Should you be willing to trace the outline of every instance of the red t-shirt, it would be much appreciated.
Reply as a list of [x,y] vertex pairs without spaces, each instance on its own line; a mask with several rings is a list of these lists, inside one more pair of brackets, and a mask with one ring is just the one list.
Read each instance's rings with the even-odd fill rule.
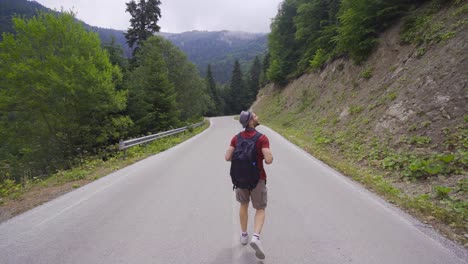
[[[268,138],[264,135],[263,135],[257,140],[256,144],[257,156],[257,165],[260,172],[260,179],[266,180],[266,172],[265,172],[263,164],[264,156],[261,150],[263,148],[269,148],[269,142]],[[241,131],[241,136],[246,139],[254,137],[257,131],[254,129],[248,129],[242,132]],[[236,135],[232,138],[230,146],[234,147],[235,148],[236,147],[237,139],[237,135]]]

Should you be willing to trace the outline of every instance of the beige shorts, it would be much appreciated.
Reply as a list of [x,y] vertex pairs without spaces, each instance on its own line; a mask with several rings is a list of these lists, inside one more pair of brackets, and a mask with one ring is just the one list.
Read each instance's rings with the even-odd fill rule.
[[239,203],[244,204],[249,203],[250,199],[252,200],[252,204],[255,209],[265,209],[267,205],[267,189],[265,180],[260,180],[255,188],[251,191],[250,191],[246,189],[238,189],[240,188],[235,189],[236,197],[236,199]]

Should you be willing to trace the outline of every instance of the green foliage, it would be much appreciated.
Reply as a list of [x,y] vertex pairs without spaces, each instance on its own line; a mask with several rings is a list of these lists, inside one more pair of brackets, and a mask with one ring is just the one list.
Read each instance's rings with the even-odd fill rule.
[[159,5],[162,3],[158,0],[139,0],[137,4],[134,0],[132,0],[127,4],[126,12],[130,13],[131,17],[130,22],[131,26],[125,34],[125,36],[130,47],[132,47],[136,44],[139,48],[142,43],[153,35],[153,33],[159,32],[160,28],[157,24],[161,16],[161,11]]
[[257,57],[256,56],[250,68],[247,81],[247,87],[249,98],[248,96],[248,101],[247,105],[251,105],[256,99],[256,97],[260,89],[260,77],[262,70],[262,66],[259,58]]
[[278,60],[273,60],[268,70],[267,75],[268,79],[276,83],[284,83],[284,75],[281,69],[281,68],[280,64]]
[[421,123],[421,127],[427,128],[432,122],[430,121],[425,121]]
[[397,92],[392,92],[388,94],[387,97],[389,101],[394,101],[397,97],[398,93],[397,95]]
[[456,152],[457,153],[437,154],[424,155],[407,153],[386,153],[381,163],[382,168],[394,171],[401,171],[402,175],[409,178],[422,178],[442,174],[448,175],[461,172],[461,168],[465,167],[464,154]]
[[[71,13],[41,13],[30,19],[14,18],[14,34],[5,34],[0,44],[0,125],[0,176],[0,183],[10,179],[19,182],[29,178],[40,180],[44,175],[65,170],[82,162],[85,157],[96,154],[109,145],[129,136],[129,131],[134,134],[145,134],[149,132],[178,126],[182,122],[203,115],[210,100],[205,84],[194,67],[181,52],[165,41],[153,41],[146,50],[141,49],[130,71],[121,49],[113,38],[103,49],[96,33],[88,33]],[[127,108],[127,97],[131,104]],[[133,119],[123,114],[129,114]]]
[[0,159],[5,161],[10,177],[18,181],[25,171],[30,171],[29,175],[35,176],[68,166],[74,156],[86,152],[93,152],[98,148],[123,136],[131,121],[120,113],[126,107],[126,90],[116,91],[115,87],[120,82],[122,75],[118,67],[112,65],[96,34],[87,32],[74,18],[71,13],[53,14],[42,13],[30,19],[13,18],[15,34],[5,34],[0,46],[0,60],[5,63],[0,63],[0,133],[1,137],[0,148]]
[[358,114],[362,112],[363,112],[364,108],[364,106],[358,105],[354,105],[350,106],[350,114],[353,115]]
[[129,92],[129,101],[128,110],[132,119],[135,123],[133,134],[137,135],[162,131],[178,125],[180,112],[177,108],[176,96],[177,97],[174,85],[169,79],[167,65],[164,58],[161,44],[162,40],[160,37],[153,37],[144,42],[136,56],[137,66],[130,74],[127,84]]
[[232,75],[230,86],[230,94],[227,103],[232,114],[238,114],[243,110],[247,110],[250,106],[249,99],[251,96],[244,82],[243,77],[242,71],[241,71],[239,62],[236,60],[233,70]]
[[2,182],[0,182],[0,198],[4,197],[8,197],[8,196],[21,194],[21,191],[22,189],[20,184],[17,184],[12,180],[7,179]]
[[123,72],[127,71],[129,67],[129,63],[127,59],[124,56],[124,51],[122,47],[120,45],[116,44],[116,41],[114,36],[111,37],[111,42],[108,44],[104,45],[105,50],[108,52],[110,62],[114,65],[118,66]]
[[410,138],[409,141],[410,144],[414,144],[416,145],[423,146],[428,144],[431,143],[432,139],[430,137],[424,136],[414,136]]
[[456,192],[463,192],[461,193],[466,194],[468,191],[468,179],[461,179],[457,184],[454,190]]
[[323,65],[328,59],[327,55],[326,55],[324,50],[319,48],[316,52],[313,58],[310,62],[310,67],[315,70],[320,69]]
[[[206,113],[209,107],[215,103],[215,99],[217,96],[217,89],[214,90],[213,98],[210,97],[213,91],[209,90],[206,83],[199,75],[196,66],[189,61],[184,53],[170,42],[162,38],[152,41],[152,45],[156,45],[161,50],[167,71],[169,81],[172,83],[175,89],[177,107],[180,112],[180,117],[181,121],[187,121],[194,117],[200,117]],[[217,99],[217,104],[220,104],[219,99]],[[177,126],[175,122],[172,126]]]
[[409,162],[408,167],[409,171],[407,171],[405,176],[420,177],[422,177],[428,175],[436,175],[442,172],[443,170],[443,166],[439,163],[437,163],[430,159],[423,159],[417,158]]
[[[335,24],[336,20],[333,10],[333,6],[339,1],[333,1],[313,0],[311,1],[298,1],[297,15],[293,18],[296,29],[295,36],[301,50],[302,48],[297,68],[297,71],[302,72],[310,66],[314,69],[319,69],[328,58],[329,54],[332,50],[333,45],[330,45],[331,39],[336,33],[336,28]],[[311,61],[315,61],[313,65]]]
[[310,92],[310,90],[306,89],[308,90],[303,90],[301,93],[300,100],[300,104],[297,110],[297,113],[301,113],[303,112],[312,105],[317,98],[317,94],[316,93]]
[[262,70],[261,74],[260,75],[260,86],[262,87],[266,85],[268,80],[267,79],[267,71],[270,66],[270,54],[268,51],[267,54],[263,57],[263,61],[261,66]]
[[211,64],[208,64],[207,70],[207,74],[205,78],[206,85],[208,89],[208,93],[210,97],[211,101],[209,105],[208,106],[207,115],[210,116],[215,116],[223,113],[224,107],[224,103],[219,92],[212,74],[211,68]]
[[341,10],[342,8],[341,14],[339,17],[340,21],[340,25],[338,28],[339,35],[335,39],[337,42],[337,47],[339,51],[347,53],[355,60],[359,62],[365,59],[376,43],[375,25],[374,16],[379,8],[378,1],[370,1],[374,3],[369,3],[369,1],[363,0],[343,0]]
[[403,43],[410,43],[418,45],[422,44],[424,41],[423,37],[422,32],[428,25],[431,20],[431,15],[427,14],[419,14],[415,13],[404,18],[403,19],[403,23],[401,31],[401,38]]
[[452,190],[452,188],[444,186],[433,186],[433,190],[435,193],[435,197],[439,199],[445,199],[449,198],[449,194]]
[[[397,17],[414,4],[407,1],[399,0],[386,1],[376,0],[287,0],[282,2],[277,15],[271,25],[271,32],[268,43],[272,62],[268,69],[268,79],[280,85],[286,84],[288,80],[305,72],[308,68],[319,69],[327,60],[343,54],[349,55],[355,61],[359,63],[368,57],[376,43],[378,34],[389,26]],[[451,36],[446,34],[446,38]]]
[[448,25],[440,23],[434,23],[433,20],[437,13],[441,8],[445,1],[432,0],[431,4],[431,8],[427,8],[422,11],[415,12],[403,19],[403,26],[400,35],[403,43],[419,45],[425,45],[417,49],[416,54],[418,58],[423,56],[426,50],[425,46],[445,41],[455,36],[455,32],[451,30],[457,24]]
[[445,217],[450,221],[449,223],[452,227],[459,228],[466,228],[466,219],[468,219],[468,202],[455,200],[451,200],[449,196],[449,199],[445,199],[439,203],[445,206],[447,212],[441,217]]
[[460,127],[455,130],[455,131],[451,133],[450,130],[444,130],[446,134],[446,137],[443,143],[444,146],[449,149],[464,149],[468,148],[468,129],[461,126]]
[[279,84],[285,84],[287,80],[296,69],[298,60],[300,55],[299,51],[299,47],[296,41],[295,35],[296,27],[295,29],[294,18],[297,13],[297,1],[293,0],[285,0],[281,5],[277,15],[273,20],[271,26],[271,32],[268,38],[269,51],[271,57],[270,61],[272,62],[268,71],[268,79]]
[[73,181],[81,180],[86,178],[86,177],[90,172],[90,171],[80,168],[76,168],[76,169],[60,171],[55,174],[55,176],[57,179],[57,183],[63,183]]
[[327,145],[333,142],[333,140],[329,138],[328,138],[325,136],[317,136],[315,137],[315,141],[318,145],[319,144]]
[[371,66],[367,66],[360,74],[360,76],[366,79],[370,79],[372,77],[373,73],[373,67]]

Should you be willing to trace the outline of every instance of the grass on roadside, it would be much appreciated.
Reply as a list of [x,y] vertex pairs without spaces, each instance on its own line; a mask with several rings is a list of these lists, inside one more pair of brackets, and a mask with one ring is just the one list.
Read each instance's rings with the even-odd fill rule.
[[[446,235],[466,246],[467,246],[468,240],[463,234],[468,233],[468,228],[466,224],[468,217],[468,210],[466,202],[458,201],[452,199],[447,195],[451,190],[442,187],[434,188],[435,194],[439,201],[435,202],[428,194],[413,196],[405,194],[389,182],[384,175],[389,172],[370,166],[364,166],[360,165],[358,160],[347,158],[331,150],[325,138],[319,137],[311,137],[290,126],[286,128],[280,124],[270,123],[266,124],[306,151],[335,169],[357,181],[378,194],[389,202],[410,212],[424,222],[431,223]],[[460,187],[466,192],[466,186]],[[446,226],[452,229],[451,233]]]
[[209,127],[209,122],[205,122],[203,126],[188,130],[182,133],[171,136],[165,137],[144,145],[136,146],[130,148],[125,151],[116,152],[111,154],[109,158],[105,161],[98,157],[91,157],[84,159],[80,165],[72,169],[58,172],[45,178],[34,178],[25,182],[23,185],[17,184],[10,180],[6,181],[0,185],[0,206],[8,204],[9,202],[18,201],[24,198],[30,192],[34,190],[51,188],[65,185],[72,182],[71,189],[78,188],[86,184],[148,157],[154,155],[170,148],[200,133]]
[[[341,114],[328,106],[324,108],[321,104],[328,98],[314,99],[312,105],[309,101],[304,108],[304,89],[298,88],[293,96],[289,90],[287,95],[295,97],[297,103],[288,107],[284,106],[284,96],[281,91],[273,89],[256,104],[256,109],[263,123],[267,125],[306,151],[335,169],[359,182],[385,199],[407,211],[424,222],[429,223],[442,233],[468,248],[468,200],[468,186],[466,179],[468,156],[466,149],[468,145],[468,130],[465,123],[444,131],[444,140],[441,144],[446,150],[432,149],[432,138],[425,135],[412,132],[400,138],[371,137],[369,123],[375,118],[374,113],[380,109],[361,108],[362,104],[352,104],[348,109],[348,116]],[[427,129],[431,122],[427,121],[420,124],[408,125],[411,131]],[[394,101],[396,94],[388,99]],[[395,142],[401,149],[395,148]],[[445,181],[450,178],[455,180]]]

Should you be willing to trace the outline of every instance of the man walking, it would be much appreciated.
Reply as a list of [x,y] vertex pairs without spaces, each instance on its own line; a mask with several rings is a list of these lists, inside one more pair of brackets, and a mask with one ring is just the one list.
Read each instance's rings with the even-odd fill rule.
[[[261,259],[265,259],[265,254],[262,247],[260,237],[265,218],[265,210],[267,203],[266,174],[263,165],[263,159],[266,164],[271,164],[274,159],[270,150],[268,138],[264,135],[261,135],[256,142],[256,165],[258,169],[260,179],[253,190],[237,188],[235,189],[236,199],[240,204],[240,212],[239,210],[241,228],[240,243],[246,246],[249,237],[247,232],[248,214],[248,208],[250,200],[252,200],[252,205],[256,210],[254,222],[254,233],[251,240],[250,245],[256,252],[256,256]],[[242,111],[239,120],[245,130],[239,134],[244,139],[250,139],[255,137],[258,133],[255,128],[260,124],[257,115],[250,111]],[[232,138],[232,140],[225,156],[226,161],[231,161],[238,141],[238,134]]]

